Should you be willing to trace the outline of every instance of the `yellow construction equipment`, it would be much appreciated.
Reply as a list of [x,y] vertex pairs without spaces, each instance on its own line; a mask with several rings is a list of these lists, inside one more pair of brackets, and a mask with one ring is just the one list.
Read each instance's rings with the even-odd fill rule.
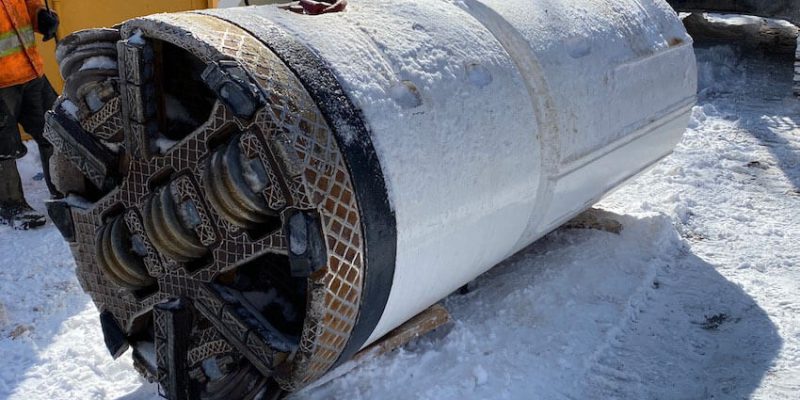
[[[216,7],[220,0],[130,0],[126,1],[110,0],[49,0],[49,7],[60,16],[61,24],[58,31],[57,38],[63,38],[73,32],[84,29],[100,27],[109,27],[132,18],[162,12],[173,12]],[[55,88],[60,94],[64,83],[58,68],[55,55],[56,41],[42,42],[41,37],[37,35],[37,45],[45,62],[45,73]],[[30,136],[23,133],[24,140],[31,140]]]
[[[100,27],[109,27],[132,18],[162,12],[173,12],[214,7],[219,0],[128,0],[124,1],[114,0],[49,0],[50,8],[59,15],[61,22],[58,32],[58,38],[63,38],[73,32],[84,29]],[[63,80],[59,72],[55,57],[55,41],[42,43],[40,36],[38,44],[45,62],[46,73],[56,90],[60,92],[63,86]]]

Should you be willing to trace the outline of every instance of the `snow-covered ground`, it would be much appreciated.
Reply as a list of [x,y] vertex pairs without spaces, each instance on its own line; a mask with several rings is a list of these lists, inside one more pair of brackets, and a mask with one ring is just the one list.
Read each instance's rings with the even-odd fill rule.
[[[447,337],[424,338],[390,354],[361,363],[345,375],[294,396],[299,399],[708,399],[798,399],[800,390],[800,101],[791,97],[792,59],[755,53],[742,54],[733,47],[698,48],[701,92],[691,125],[675,154],[599,204],[625,226],[621,234],[568,228],[554,232],[475,281],[469,294],[452,296],[444,301],[456,323]],[[95,309],[73,276],[74,262],[55,228],[51,226],[39,231],[21,232],[0,228],[0,399],[157,399],[157,387],[139,379],[127,356],[113,362],[105,349]],[[44,184],[31,179],[38,171],[34,151],[22,163],[27,192],[35,208],[43,209]]]

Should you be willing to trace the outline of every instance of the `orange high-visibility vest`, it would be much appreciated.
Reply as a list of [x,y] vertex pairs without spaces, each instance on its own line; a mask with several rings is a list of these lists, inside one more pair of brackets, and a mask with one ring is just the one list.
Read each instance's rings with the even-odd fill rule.
[[0,0],[0,88],[26,83],[44,75],[43,62],[36,48],[34,32],[38,31],[37,22],[37,14],[44,6],[42,0]]

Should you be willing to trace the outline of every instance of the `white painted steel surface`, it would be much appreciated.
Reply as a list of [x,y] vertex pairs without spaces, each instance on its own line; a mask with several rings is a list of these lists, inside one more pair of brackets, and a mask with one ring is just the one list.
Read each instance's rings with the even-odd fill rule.
[[691,41],[674,11],[665,2],[652,0],[596,1],[467,0],[462,2],[427,1],[353,1],[346,13],[308,18],[265,7],[254,10],[289,30],[328,63],[368,122],[389,189],[392,205],[397,214],[398,252],[393,286],[383,317],[368,342],[374,341],[404,321],[592,205],[610,191],[670,153],[684,132],[696,91],[696,67]]

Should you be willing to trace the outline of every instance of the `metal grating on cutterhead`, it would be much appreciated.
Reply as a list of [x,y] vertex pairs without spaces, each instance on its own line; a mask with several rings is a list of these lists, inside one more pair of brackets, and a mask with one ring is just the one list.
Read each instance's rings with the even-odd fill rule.
[[[107,169],[94,172],[96,182],[106,178],[104,171],[123,171],[114,187],[93,186],[91,207],[71,209],[76,239],[71,243],[82,287],[93,297],[98,309],[109,312],[135,350],[140,369],[166,386],[177,384],[168,377],[171,353],[166,343],[171,334],[187,336],[187,372],[205,394],[230,386],[222,382],[259,376],[277,383],[283,390],[295,390],[323,375],[336,363],[345,348],[358,317],[363,280],[364,244],[358,205],[350,174],[330,126],[299,80],[264,44],[238,27],[210,16],[177,13],[132,20],[122,26],[116,56],[119,73],[111,77],[101,74],[63,98],[49,119],[77,118],[79,128],[49,123],[49,137],[64,142],[63,151],[81,169],[81,149],[68,146],[74,136],[109,149],[113,155]],[[182,137],[169,137],[168,128],[175,113],[186,112],[173,103],[190,101],[196,93],[166,93],[164,79],[172,79],[163,60],[166,47],[185,50],[185,56],[205,68],[200,77],[206,79],[204,90],[217,96],[204,120]],[[301,212],[318,222],[303,228],[303,237],[318,236],[322,259],[310,258],[311,268],[305,276],[292,276],[289,256],[296,236],[286,224],[288,212]],[[168,332],[165,313],[153,313],[153,307],[176,298],[187,299],[196,317],[189,332]],[[92,87],[103,87],[106,102],[92,111],[82,93],[91,93]],[[244,80],[253,91],[233,100],[222,93],[240,89]],[[126,264],[102,256],[114,249],[125,249]],[[275,311],[275,305],[292,300],[291,310]],[[211,365],[224,373],[222,378],[208,371]],[[79,104],[80,113],[68,112]],[[124,138],[117,132],[124,126]]]

